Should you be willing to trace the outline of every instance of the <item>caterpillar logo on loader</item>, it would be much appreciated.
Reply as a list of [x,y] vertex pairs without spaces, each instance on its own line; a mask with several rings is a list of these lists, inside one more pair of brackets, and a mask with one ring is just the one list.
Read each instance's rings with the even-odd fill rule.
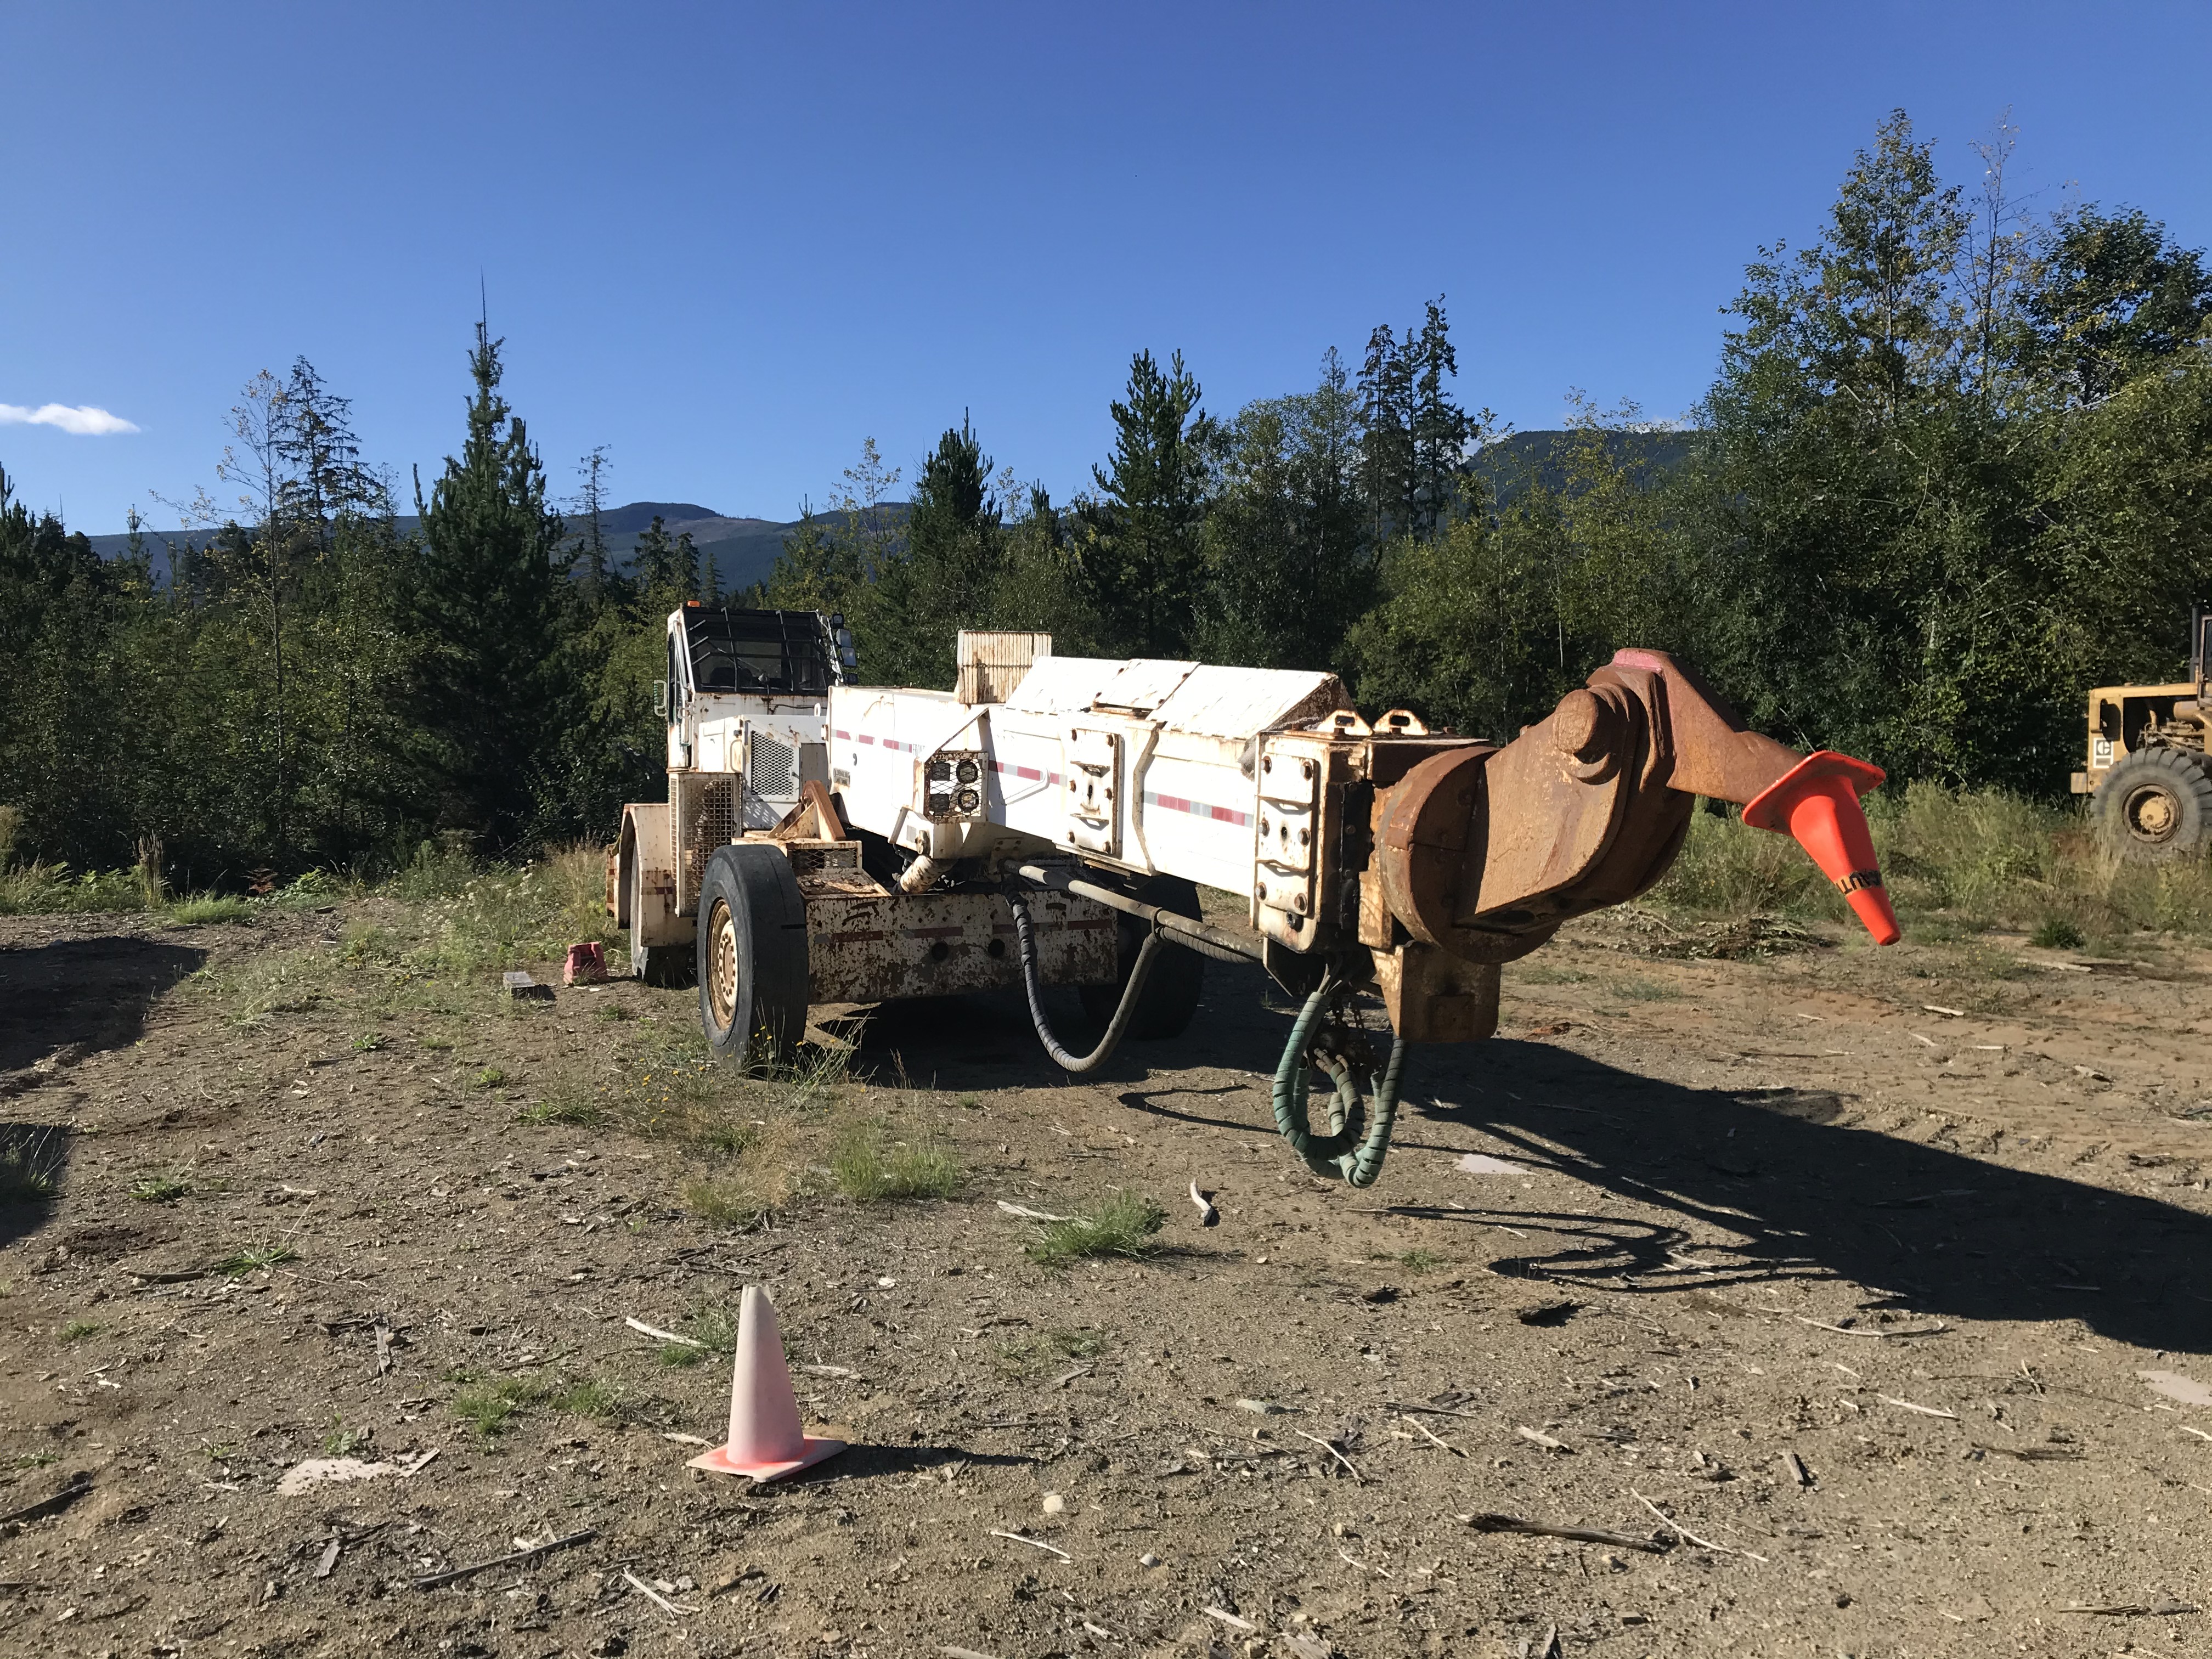
[[2099,687],[2087,694],[2087,769],[2072,775],[2073,793],[2093,795],[2092,811],[2110,844],[2124,857],[2150,862],[2200,854],[2212,838],[2212,751],[2207,751],[2212,711],[2207,705],[2207,644],[2212,638],[2212,614],[2200,605],[2192,612],[2188,679],[2179,683]]
[[[1858,797],[1883,781],[1878,768],[1831,750],[1803,756],[1746,727],[1692,671],[1661,653],[1625,649],[1509,744],[1434,732],[1404,709],[1364,720],[1330,672],[1054,656],[1047,635],[962,632],[954,691],[861,686],[840,618],[691,605],[669,618],[668,801],[629,805],[607,870],[609,908],[630,933],[633,972],[664,984],[696,977],[702,1028],[714,1053],[740,1065],[790,1054],[805,1032],[809,1008],[1021,986],[1044,1051],[1067,1072],[1095,1071],[1122,1040],[1175,1036],[1193,1022],[1208,959],[1256,962],[1300,1006],[1273,1082],[1274,1125],[1309,1169],[1364,1188],[1382,1173],[1410,1043],[1478,1042],[1496,1030],[1501,965],[1540,948],[1569,919],[1634,898],[1662,878],[1682,846],[1698,796],[1741,804],[1744,823],[1798,840],[1880,945],[1899,937]],[[1079,1054],[1054,1032],[1041,988],[1073,986],[1103,1034]],[[1228,901],[1212,921],[1200,913],[1201,885]],[[1318,1079],[1322,1122],[1308,1110]]]

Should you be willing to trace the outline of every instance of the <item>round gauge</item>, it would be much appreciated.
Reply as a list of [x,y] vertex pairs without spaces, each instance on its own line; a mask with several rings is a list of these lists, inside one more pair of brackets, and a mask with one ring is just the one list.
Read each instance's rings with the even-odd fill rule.
[[963,813],[973,813],[979,810],[981,803],[979,792],[973,787],[960,790],[957,799],[959,808]]
[[957,771],[957,781],[963,784],[971,784],[975,782],[981,775],[981,768],[978,763],[971,759],[963,759],[958,763]]

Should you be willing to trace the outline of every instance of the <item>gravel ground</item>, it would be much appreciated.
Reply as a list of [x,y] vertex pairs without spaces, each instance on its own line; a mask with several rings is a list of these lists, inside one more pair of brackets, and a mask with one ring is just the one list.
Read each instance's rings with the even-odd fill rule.
[[[1807,950],[1765,960],[1678,960],[1702,936],[1631,917],[1588,924],[1509,973],[1499,1038],[1415,1055],[1407,1115],[1381,1183],[1358,1193],[1310,1178],[1272,1135],[1266,1084],[1289,1018],[1255,972],[1216,968],[1189,1035],[1127,1048],[1097,1078],[1060,1079],[1006,998],[883,1011],[844,1064],[803,1087],[696,1074],[690,996],[626,982],[502,1004],[494,975],[425,982],[362,946],[410,921],[385,900],[191,929],[109,917],[0,920],[0,1138],[58,1170],[52,1200],[0,1204],[0,1514],[86,1490],[0,1530],[0,1650],[27,1654],[872,1655],[1290,1654],[1920,1655],[2193,1650],[2206,1641],[2212,1408],[2203,958],[2172,954],[2088,965],[2012,940]],[[749,1281],[775,1296],[805,1413],[854,1442],[807,1480],[761,1489],[685,1468],[726,1412],[728,1315]],[[1070,1214],[1124,1188],[1167,1212],[1154,1254],[1046,1269],[1024,1253],[1040,1230],[998,1203]],[[865,1205],[836,1194],[836,1146],[866,1125],[957,1160],[951,1196]],[[737,1174],[782,1196],[762,1221],[716,1227],[697,1187]],[[279,1492],[286,1471],[325,1455],[393,1466],[380,1477]],[[581,1542],[425,1589],[416,1579],[589,1530]],[[1491,1516],[1617,1535],[1611,1542],[1484,1528]],[[629,1318],[704,1341],[706,1354],[635,1333]],[[1211,1229],[1185,1194],[1194,1179],[1220,1207]]]

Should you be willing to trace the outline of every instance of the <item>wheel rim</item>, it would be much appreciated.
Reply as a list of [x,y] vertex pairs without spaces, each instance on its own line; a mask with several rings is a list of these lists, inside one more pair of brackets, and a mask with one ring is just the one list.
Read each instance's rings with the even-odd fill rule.
[[2178,829],[2181,817],[2181,804],[2177,795],[2159,785],[2148,785],[2132,791],[2124,803],[2123,819],[2130,834],[2137,840],[2160,844],[2172,838]]
[[709,914],[709,996],[715,1022],[720,1030],[728,1030],[734,1023],[738,994],[738,943],[734,916],[726,901],[717,897]]

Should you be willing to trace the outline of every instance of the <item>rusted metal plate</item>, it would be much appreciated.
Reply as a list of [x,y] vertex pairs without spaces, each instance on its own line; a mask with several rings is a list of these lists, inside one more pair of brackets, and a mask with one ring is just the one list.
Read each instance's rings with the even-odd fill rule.
[[[1003,896],[994,893],[842,894],[815,888],[806,894],[811,1003],[878,1001],[989,989],[1020,982],[1012,914]],[[1042,978],[1049,984],[1110,983],[1116,967],[1115,918],[1103,905],[1057,893],[1034,896],[1030,902]]]

